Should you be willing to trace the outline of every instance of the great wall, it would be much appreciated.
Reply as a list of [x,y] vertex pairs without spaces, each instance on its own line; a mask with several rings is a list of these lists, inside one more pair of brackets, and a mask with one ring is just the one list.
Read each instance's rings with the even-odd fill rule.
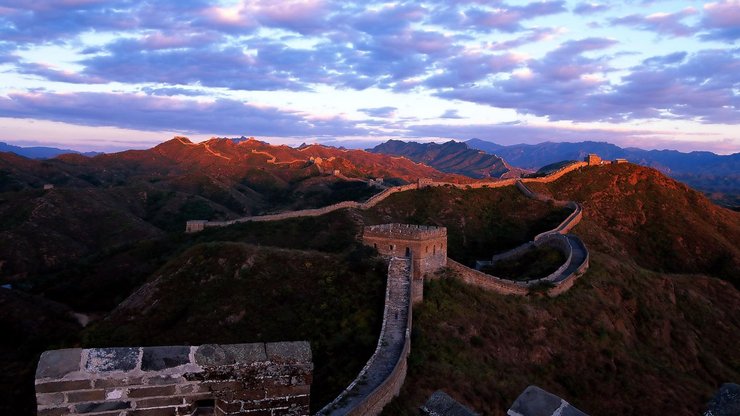
[[[308,391],[311,381],[310,347],[305,343],[277,343],[276,345],[303,345],[295,351],[280,357],[268,354],[252,356],[253,343],[236,346],[164,347],[46,351],[40,360],[36,380],[39,415],[52,416],[68,414],[103,415],[248,415],[264,409],[270,415],[308,415]],[[334,400],[319,411],[317,415],[377,415],[398,393],[405,380],[412,322],[412,303],[423,301],[423,280],[441,268],[448,267],[467,283],[507,295],[528,295],[532,286],[548,283],[548,296],[556,296],[568,290],[588,267],[589,253],[577,236],[565,234],[582,219],[582,207],[573,201],[558,201],[531,191],[524,183],[548,183],[590,163],[576,162],[544,177],[500,180],[463,185],[425,180],[412,184],[388,188],[364,202],[346,201],[326,207],[215,222],[201,220],[187,221],[186,232],[197,232],[207,228],[252,221],[276,221],[292,218],[318,216],[344,208],[369,209],[395,193],[432,186],[451,186],[464,189],[516,186],[526,197],[573,209],[572,213],[555,228],[538,235],[531,242],[491,258],[491,262],[518,255],[524,251],[542,244],[550,244],[566,253],[566,262],[551,275],[533,281],[519,282],[495,277],[465,266],[447,257],[446,229],[442,227],[388,224],[364,227],[363,243],[372,246],[389,259],[385,304],[381,331],[375,351],[353,382]],[[143,357],[162,348],[163,356],[178,350],[177,359],[160,357],[157,365],[148,368]],[[109,358],[126,349],[132,357],[125,370],[118,367],[119,360]],[[273,344],[260,344],[265,352]],[[296,370],[301,377],[292,377]],[[90,357],[103,357],[96,361]]]

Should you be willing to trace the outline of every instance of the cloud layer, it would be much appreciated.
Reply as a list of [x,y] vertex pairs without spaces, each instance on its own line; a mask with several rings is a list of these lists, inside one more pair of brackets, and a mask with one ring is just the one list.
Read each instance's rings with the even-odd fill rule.
[[[623,14],[607,3],[555,0],[528,2],[471,0],[399,2],[394,3],[328,0],[239,0],[225,5],[203,0],[142,2],[126,0],[7,0],[0,7],[0,65],[19,78],[46,82],[44,89],[6,89],[0,101],[0,116],[33,118],[89,125],[109,125],[140,129],[177,129],[203,132],[216,126],[229,131],[271,135],[367,135],[409,131],[410,124],[396,118],[404,110],[394,102],[385,105],[354,103],[347,110],[366,118],[352,120],[343,115],[319,117],[307,111],[288,110],[233,98],[229,93],[275,92],[312,93],[328,89],[354,91],[378,90],[394,94],[416,94],[450,101],[436,111],[440,121],[464,118],[454,103],[470,103],[551,121],[627,123],[649,120],[689,120],[699,124],[740,124],[740,47],[740,1],[722,0],[686,8],[683,2],[632,2],[644,6]],[[648,33],[659,47],[645,48],[625,37],[575,31],[553,22],[570,20],[588,27],[624,31],[632,36]],[[33,53],[43,47],[69,52],[69,57],[57,61]],[[110,86],[121,93],[102,93],[99,86]],[[687,47],[676,49],[675,39],[685,39]],[[640,54],[642,59],[629,61],[628,56]]]

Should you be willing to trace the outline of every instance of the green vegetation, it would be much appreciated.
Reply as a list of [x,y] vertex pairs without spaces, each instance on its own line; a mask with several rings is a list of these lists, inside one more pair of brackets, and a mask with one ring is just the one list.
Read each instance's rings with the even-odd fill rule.
[[85,332],[84,339],[85,346],[152,345],[261,342],[310,339],[315,366],[312,392],[312,408],[317,409],[333,399],[358,373],[374,350],[381,323],[387,266],[366,247],[353,245],[347,253],[335,254],[266,248],[237,243],[216,242],[196,245],[161,268],[145,290],[136,293],[104,320]]
[[547,204],[526,198],[514,186],[500,188],[464,190],[450,187],[436,187],[394,194],[372,209],[363,213],[367,223],[372,224],[392,222],[445,226],[448,230],[448,256],[462,263],[470,265],[477,260],[489,258],[494,254],[508,250],[530,240],[539,233],[553,228],[570,214],[570,210],[555,208]]
[[315,190],[308,192],[303,197],[310,202],[307,206],[320,207],[331,205],[343,201],[363,201],[380,192],[378,188],[372,187],[363,182],[347,181],[337,181],[329,185],[330,192]]
[[417,415],[419,406],[433,391],[441,389],[481,414],[503,416],[515,398],[531,383],[563,397],[590,415],[654,414],[699,414],[709,397],[722,381],[740,379],[740,361],[737,356],[740,328],[740,293],[715,279],[696,276],[669,276],[647,270],[592,251],[592,266],[570,291],[556,298],[541,296],[520,297],[499,295],[462,283],[449,270],[425,285],[423,303],[415,307],[408,376],[400,395],[383,413],[389,415]]
[[566,261],[566,257],[559,249],[544,245],[532,249],[519,256],[508,259],[502,260],[490,266],[483,267],[480,271],[499,277],[514,280],[525,281],[545,277],[556,271]]
[[188,235],[176,232],[155,240],[148,240],[112,247],[83,258],[60,270],[31,277],[24,282],[24,288],[35,293],[43,293],[45,297],[64,303],[79,311],[103,313],[111,310],[167,262],[195,244],[224,241],[240,242],[268,246],[337,253],[348,250],[358,244],[355,237],[359,232],[359,225],[353,222],[345,210],[318,217],[311,217],[272,222],[249,222],[222,228],[212,228],[200,233]]
[[[573,172],[554,182],[547,185],[551,193],[561,199],[575,200],[582,203],[589,218],[618,240],[617,244],[642,266],[653,270],[680,273],[708,273],[731,282],[740,289],[740,247],[737,243],[740,239],[740,215],[713,205],[699,193],[651,169],[628,164],[597,167],[588,167]],[[604,244],[603,240],[598,237],[586,242],[589,246]]]

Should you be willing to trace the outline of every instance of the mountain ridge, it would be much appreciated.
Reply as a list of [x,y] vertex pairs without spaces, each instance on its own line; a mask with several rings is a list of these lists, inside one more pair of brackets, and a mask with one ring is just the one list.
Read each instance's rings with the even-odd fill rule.
[[367,150],[373,153],[378,153],[406,157],[414,161],[423,163],[445,172],[461,174],[475,178],[502,178],[519,176],[520,170],[512,167],[503,159],[495,155],[488,154],[469,147],[466,143],[453,141],[449,141],[441,144],[435,143],[428,143],[408,142],[397,140],[389,140]]

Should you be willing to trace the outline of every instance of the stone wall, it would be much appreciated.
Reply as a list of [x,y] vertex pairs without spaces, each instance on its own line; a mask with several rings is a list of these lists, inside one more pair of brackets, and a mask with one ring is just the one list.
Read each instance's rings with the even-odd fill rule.
[[410,352],[410,331],[412,323],[412,309],[410,305],[410,282],[413,271],[413,265],[409,258],[394,257],[390,260],[388,274],[385,304],[381,333],[374,353],[352,383],[333,401],[320,410],[316,415],[377,415],[399,392],[405,380],[407,369],[407,359]]
[[[493,276],[467,267],[448,258],[448,266],[458,274],[462,280],[468,283],[504,294],[510,294],[523,295],[529,293],[529,288],[542,283],[550,283],[553,287],[547,290],[548,296],[557,296],[568,290],[589,266],[589,253],[585,246],[577,237],[565,234],[582,220],[582,209],[581,205],[572,201],[558,201],[544,195],[535,193],[525,186],[522,181],[516,180],[516,186],[527,197],[542,201],[553,201],[556,205],[570,207],[574,211],[555,228],[539,234],[531,241],[509,251],[493,256],[491,261],[477,261],[476,269],[505,259],[519,256],[528,250],[543,245],[553,246],[565,254],[566,260],[559,268],[549,275],[542,278],[523,282],[514,281]],[[562,175],[564,170],[570,171],[581,167],[585,163],[578,163],[569,166],[558,172]]]
[[417,303],[423,301],[423,279],[425,275],[446,266],[447,262],[447,231],[445,227],[402,224],[383,224],[364,227],[362,240],[364,244],[376,248],[380,254],[393,257],[410,257],[413,263],[412,284],[412,302]]
[[462,184],[443,182],[437,182],[423,178],[416,183],[388,188],[362,203],[354,201],[345,201],[324,207],[257,216],[252,216],[226,221],[191,220],[186,223],[186,233],[198,232],[210,227],[221,227],[249,221],[275,221],[293,218],[323,215],[337,210],[351,208],[366,210],[373,207],[395,193],[435,186],[446,186],[464,189],[495,188],[514,185],[518,181],[547,183],[555,180],[572,171],[588,165],[584,162],[578,162],[567,166],[545,177],[539,178],[508,179],[483,182],[476,182],[468,184]]
[[453,260],[448,258],[447,262],[447,266],[456,273],[461,280],[468,284],[472,285],[503,294],[510,295],[525,295],[529,293],[528,287],[523,285],[519,285],[513,281],[499,278],[467,267]]
[[309,398],[313,367],[309,342],[281,342],[222,345],[82,349],[53,350],[44,352],[39,361],[36,374],[36,393],[39,416],[76,415],[98,416],[106,415],[129,416],[192,415],[204,412],[215,415],[255,415],[265,413],[275,415],[309,415]]

